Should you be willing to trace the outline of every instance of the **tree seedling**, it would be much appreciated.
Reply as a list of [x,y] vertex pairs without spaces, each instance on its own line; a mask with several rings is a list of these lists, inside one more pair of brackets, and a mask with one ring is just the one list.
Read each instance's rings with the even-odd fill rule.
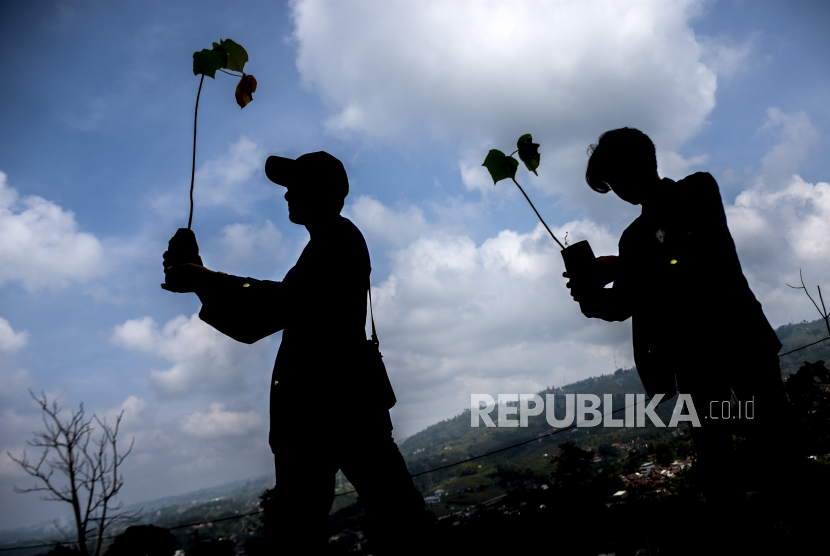
[[199,99],[203,82],[205,75],[214,79],[216,71],[240,77],[235,93],[236,102],[242,109],[253,100],[252,94],[256,91],[257,83],[253,75],[246,75],[243,70],[249,58],[245,49],[230,39],[220,39],[220,43],[212,42],[212,50],[204,49],[193,54],[193,74],[201,76],[196,102],[194,121],[194,132],[192,169],[190,193],[190,212],[187,230],[191,229],[193,210],[193,192],[195,177],[196,138]]
[[194,204],[193,197],[195,178],[196,144],[199,99],[205,75],[214,79],[217,71],[231,75],[241,77],[235,91],[236,102],[242,109],[253,100],[252,94],[256,91],[257,83],[254,76],[245,74],[243,70],[248,60],[248,54],[244,48],[230,39],[220,39],[219,43],[213,42],[211,50],[206,49],[193,53],[193,76],[201,75],[195,107],[192,164],[190,192],[190,209],[187,229],[180,228],[168,244],[169,264],[191,263],[202,264],[198,252],[198,247],[195,236],[191,230]]
[[487,168],[495,184],[504,179],[511,179],[522,193],[539,219],[557,244],[564,250],[565,246],[556,238],[535,207],[523,189],[514,178],[520,163],[512,156],[518,153],[519,157],[529,171],[538,176],[536,170],[540,164],[539,144],[533,143],[531,134],[524,134],[517,140],[517,150],[507,156],[502,151],[491,148],[482,165]]

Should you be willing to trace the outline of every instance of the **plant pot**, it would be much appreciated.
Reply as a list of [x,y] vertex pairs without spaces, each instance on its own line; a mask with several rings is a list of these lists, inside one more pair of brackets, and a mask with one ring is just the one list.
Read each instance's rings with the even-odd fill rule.
[[595,256],[587,240],[583,240],[573,244],[561,251],[562,256],[564,260],[567,272],[582,265],[595,259]]
[[[566,268],[568,272],[581,266],[595,259],[595,256],[587,240],[583,240],[573,244],[561,251],[562,256],[564,260]],[[589,307],[583,304],[585,302],[579,301],[580,310],[584,314],[588,315],[592,312]],[[572,287],[572,296],[574,291]]]
[[170,265],[187,263],[202,264],[199,255],[199,250],[195,235],[190,229],[184,228],[179,228],[176,233],[170,240],[168,244],[168,249],[167,260]]

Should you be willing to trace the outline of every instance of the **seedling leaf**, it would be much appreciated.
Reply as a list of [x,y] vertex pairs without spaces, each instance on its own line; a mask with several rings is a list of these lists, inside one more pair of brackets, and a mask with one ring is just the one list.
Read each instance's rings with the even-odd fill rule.
[[193,71],[194,75],[198,75],[202,74],[215,79],[215,72],[225,66],[224,65],[220,56],[217,52],[210,50],[204,49],[193,54]]
[[517,144],[519,158],[523,161],[528,170],[532,172],[538,176],[536,170],[539,166],[540,162],[540,155],[538,151],[540,145],[532,142],[531,134],[525,134],[520,137]]
[[222,61],[222,68],[226,68],[228,61],[228,55],[224,48],[220,44],[213,42],[212,44],[213,48],[213,52],[217,53]]
[[224,40],[220,39],[220,45],[227,53],[227,62],[225,68],[231,71],[243,72],[244,67],[248,60],[248,54],[244,48],[230,39]]
[[487,168],[495,184],[499,181],[510,178],[515,178],[516,173],[518,166],[518,161],[511,156],[507,156],[502,152],[493,148],[488,153],[482,165]]

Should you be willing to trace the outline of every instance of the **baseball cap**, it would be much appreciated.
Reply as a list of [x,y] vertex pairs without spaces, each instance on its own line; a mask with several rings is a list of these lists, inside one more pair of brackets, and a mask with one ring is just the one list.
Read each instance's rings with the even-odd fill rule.
[[324,151],[320,151],[312,153],[307,153],[295,159],[286,158],[277,156],[269,156],[265,165],[266,176],[273,182],[284,187],[313,187],[321,193],[327,193],[341,198],[345,198],[349,190],[348,178],[342,162],[335,157]]

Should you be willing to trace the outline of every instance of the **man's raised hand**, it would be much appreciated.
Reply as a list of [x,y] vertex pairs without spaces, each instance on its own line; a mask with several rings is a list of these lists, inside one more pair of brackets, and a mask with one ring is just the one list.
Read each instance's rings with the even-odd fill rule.
[[199,264],[188,263],[165,266],[165,282],[160,285],[165,290],[177,293],[188,293],[203,290],[209,285],[217,273]]

